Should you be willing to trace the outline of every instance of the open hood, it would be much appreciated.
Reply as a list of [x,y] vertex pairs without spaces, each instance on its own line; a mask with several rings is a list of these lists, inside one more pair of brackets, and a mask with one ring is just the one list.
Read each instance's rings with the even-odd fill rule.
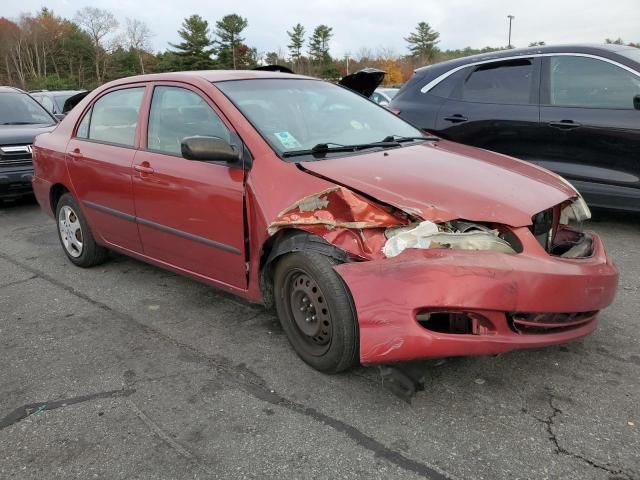
[[253,70],[261,71],[278,72],[293,74],[295,73],[292,70],[287,67],[273,64],[274,65],[269,65],[261,66],[253,68]]
[[92,91],[84,91],[70,97],[64,102],[62,114],[66,114]]
[[340,80],[339,84],[366,97],[370,97],[378,86],[382,83],[386,74],[385,71],[374,68],[366,68],[344,77]]
[[303,169],[406,212],[434,222],[440,222],[458,219],[480,222],[492,222],[518,227],[532,224],[532,216],[576,196],[578,192],[562,178],[539,167],[502,155],[441,140],[436,143],[428,142],[424,144],[372,153],[305,163],[300,164]]

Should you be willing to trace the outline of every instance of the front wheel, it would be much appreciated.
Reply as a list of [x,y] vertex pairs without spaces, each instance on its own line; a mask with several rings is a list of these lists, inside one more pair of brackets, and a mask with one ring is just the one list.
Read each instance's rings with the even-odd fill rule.
[[60,241],[64,251],[68,258],[76,265],[82,267],[89,267],[97,265],[104,262],[108,256],[108,250],[96,243],[89,227],[74,197],[69,193],[65,193],[60,199],[56,207],[57,228]]
[[294,252],[286,255],[277,263],[274,278],[274,291],[276,307],[281,324],[290,342],[298,355],[307,363],[317,370],[327,373],[336,373],[354,366],[358,361],[358,327],[350,294],[341,279],[333,269],[337,262],[326,256],[317,253],[303,252]]

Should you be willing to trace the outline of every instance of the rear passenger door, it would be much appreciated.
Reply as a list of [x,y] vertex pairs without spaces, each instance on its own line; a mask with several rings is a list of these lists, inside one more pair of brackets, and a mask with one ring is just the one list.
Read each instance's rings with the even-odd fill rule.
[[141,245],[135,218],[132,181],[132,165],[138,143],[139,116],[146,86],[139,84],[110,90],[99,97],[82,115],[67,146],[66,160],[74,191],[88,219],[94,234],[111,244],[135,252],[141,252]]
[[133,178],[137,219],[145,255],[193,274],[235,287],[246,288],[244,209],[244,171],[241,165],[230,165],[225,162],[187,160],[181,156],[181,142],[187,136],[215,136],[234,143],[236,138],[213,102],[200,90],[185,84],[163,82],[154,85],[142,147],[135,157]]
[[543,134],[540,145],[543,150],[539,164],[564,176],[571,181],[591,205],[640,209],[640,111],[633,108],[634,95],[640,95],[640,75],[627,70],[604,59],[574,55],[557,55],[544,58],[541,103],[541,122]]
[[[540,62],[538,58],[520,58],[522,59],[497,61],[468,67],[457,72],[448,83],[443,83],[444,94],[448,97],[439,110],[435,127],[435,132],[447,139],[484,148],[524,159],[528,159],[535,156],[536,143],[540,134],[539,117],[539,68]],[[440,90],[437,85],[430,93],[438,95]]]

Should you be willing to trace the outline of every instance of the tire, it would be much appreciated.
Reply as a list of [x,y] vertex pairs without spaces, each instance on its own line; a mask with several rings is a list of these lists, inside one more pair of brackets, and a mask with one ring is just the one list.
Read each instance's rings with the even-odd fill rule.
[[359,340],[357,319],[350,294],[343,282],[333,268],[338,262],[327,256],[310,252],[294,252],[284,256],[276,263],[274,278],[274,294],[277,313],[284,331],[297,354],[308,364],[319,371],[327,373],[337,373],[348,369],[357,364]]
[[108,258],[108,250],[96,243],[88,224],[75,198],[69,193],[65,193],[60,198],[56,206],[56,219],[58,235],[60,241],[64,252],[72,263],[80,267],[86,268],[101,264]]

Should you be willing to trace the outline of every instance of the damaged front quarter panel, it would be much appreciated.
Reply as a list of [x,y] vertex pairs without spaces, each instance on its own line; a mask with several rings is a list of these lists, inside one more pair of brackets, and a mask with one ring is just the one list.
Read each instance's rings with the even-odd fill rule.
[[278,214],[274,221],[268,226],[268,234],[273,235],[284,228],[295,228],[317,235],[346,252],[352,257],[363,260],[374,260],[395,257],[407,248],[420,249],[438,248],[443,249],[490,250],[510,254],[517,253],[505,239],[499,237],[500,232],[480,224],[461,221],[424,220],[416,211],[408,211],[403,208],[386,207],[373,202],[341,186],[336,186],[302,198]]
[[297,228],[319,236],[356,258],[368,260],[385,258],[382,249],[386,241],[385,232],[387,228],[407,225],[410,221],[407,214],[372,202],[342,186],[335,186],[301,199],[278,214],[268,227],[268,234],[273,235],[284,228]]

